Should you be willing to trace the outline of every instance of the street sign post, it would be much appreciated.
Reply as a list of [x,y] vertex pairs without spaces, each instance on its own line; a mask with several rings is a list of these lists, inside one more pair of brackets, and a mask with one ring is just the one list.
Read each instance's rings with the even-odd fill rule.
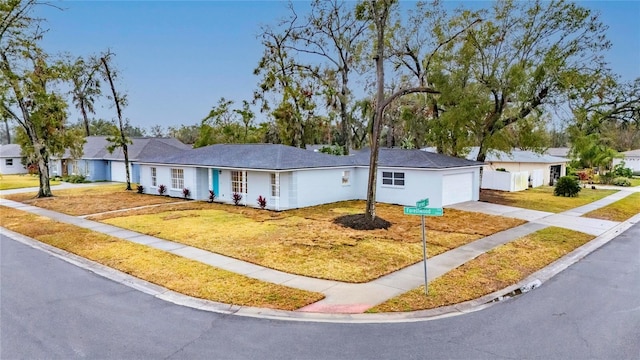
[[422,234],[423,246],[423,257],[425,285],[425,294],[428,295],[427,265],[426,261],[427,261],[425,221],[425,216],[443,216],[443,208],[428,208],[429,203],[429,199],[428,198],[416,201],[416,207],[404,207],[404,215],[420,215],[421,217]]

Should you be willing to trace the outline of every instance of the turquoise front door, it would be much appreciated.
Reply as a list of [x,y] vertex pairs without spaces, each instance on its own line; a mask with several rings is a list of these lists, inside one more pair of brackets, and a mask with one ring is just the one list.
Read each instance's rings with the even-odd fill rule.
[[217,169],[212,169],[212,188],[217,198],[220,195],[219,190],[219,170]]

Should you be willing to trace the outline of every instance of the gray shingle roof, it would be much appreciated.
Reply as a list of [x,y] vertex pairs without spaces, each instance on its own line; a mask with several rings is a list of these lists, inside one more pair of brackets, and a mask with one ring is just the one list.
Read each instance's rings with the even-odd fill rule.
[[[150,156],[138,159],[139,162],[234,168],[273,170],[287,170],[311,168],[357,166],[369,166],[369,151],[365,150],[351,156],[337,156],[314,152],[289,146],[272,144],[219,144],[200,148],[178,152],[172,155],[164,156]],[[391,149],[381,149],[378,162],[379,166],[392,167],[427,168],[446,168],[472,166],[481,166],[478,162],[415,150]]]
[[178,152],[172,155],[164,156],[151,156],[140,158],[140,162],[224,167],[232,168],[286,170],[308,168],[350,166],[354,165],[352,157],[343,157],[314,152],[294,147],[274,144],[219,144]]
[[621,153],[625,155],[625,157],[640,157],[640,149],[634,149],[636,150],[632,150],[623,152]]
[[[379,153],[378,166],[389,167],[424,168],[440,169],[449,168],[475,166],[479,166],[484,165],[480,162],[474,161],[416,149],[411,150],[403,149],[399,149],[381,148]],[[369,165],[370,150],[367,149],[354,155],[357,158],[360,165]]]
[[20,145],[16,144],[7,144],[5,145],[0,145],[0,157],[5,158],[17,158],[21,157],[21,149]]
[[[128,144],[128,150],[129,160],[133,161],[143,157],[155,154],[166,156],[175,152],[190,149],[192,146],[186,145],[174,138],[132,138],[132,144]],[[109,153],[107,149],[109,143],[104,136],[91,136],[86,138],[86,142],[83,147],[83,159],[121,160],[124,160],[124,155],[121,148],[115,149],[113,153]],[[68,158],[72,157],[67,150],[64,157]]]

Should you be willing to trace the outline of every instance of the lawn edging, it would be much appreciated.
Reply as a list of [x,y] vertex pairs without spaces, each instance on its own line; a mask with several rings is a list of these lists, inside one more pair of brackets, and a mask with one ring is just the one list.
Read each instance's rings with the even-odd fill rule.
[[542,284],[604,245],[635,224],[640,222],[640,213],[625,221],[524,279],[516,284],[476,299],[457,304],[432,309],[403,313],[347,314],[334,314],[314,313],[279,310],[233,305],[195,298],[175,292],[81,257],[43,243],[12,231],[2,228],[3,233],[29,246],[46,252],[56,257],[94,273],[155,297],[179,305],[210,312],[258,318],[293,321],[340,323],[393,323],[427,321],[465,314],[485,309],[501,302],[496,300],[537,281]]

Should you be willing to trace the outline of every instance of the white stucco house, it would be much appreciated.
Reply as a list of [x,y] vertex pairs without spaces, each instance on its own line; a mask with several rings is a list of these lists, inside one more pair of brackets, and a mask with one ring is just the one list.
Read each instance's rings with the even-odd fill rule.
[[[541,154],[530,151],[520,150],[514,149],[509,153],[501,151],[491,150],[487,154],[483,168],[483,172],[481,188],[486,189],[492,189],[506,191],[518,191],[527,189],[529,187],[536,187],[550,184],[553,179],[554,183],[559,177],[566,175],[566,166],[570,159],[545,154]],[[479,147],[471,147],[466,157],[468,160],[476,159],[479,151]],[[435,152],[435,148],[425,148],[421,150]]]
[[[146,194],[158,194],[158,188],[163,184],[167,189],[167,195],[181,198],[183,189],[189,189],[191,199],[208,200],[210,190],[215,192],[217,202],[232,203],[234,193],[242,195],[241,204],[256,207],[259,195],[267,198],[267,208],[274,210],[294,209],[345,200],[366,199],[368,177],[369,151],[363,151],[351,156],[337,156],[314,152],[289,146],[272,144],[220,144],[194,149],[180,151],[168,156],[151,156],[139,159],[140,171],[140,182]],[[378,163],[377,186],[377,198],[379,202],[413,206],[418,199],[429,198],[431,207],[438,207],[466,201],[479,200],[479,171],[482,163],[417,150],[381,149]]]
[[626,168],[630,168],[634,172],[640,172],[640,149],[630,150],[631,151],[622,152],[623,158],[616,158],[612,161],[614,166],[624,161]]
[[23,174],[28,172],[25,166],[21,162],[21,149],[20,145],[16,144],[9,144],[5,145],[0,145],[0,174]]

